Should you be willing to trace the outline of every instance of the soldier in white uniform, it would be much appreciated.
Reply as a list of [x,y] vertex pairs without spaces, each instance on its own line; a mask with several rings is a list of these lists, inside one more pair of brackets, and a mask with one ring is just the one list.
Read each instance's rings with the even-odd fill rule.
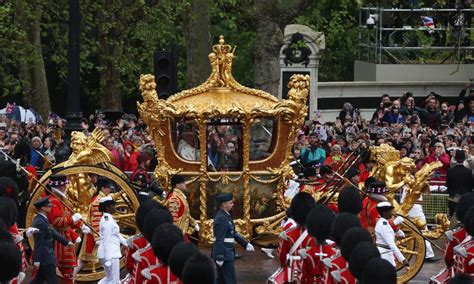
[[104,268],[106,276],[98,282],[100,284],[120,284],[120,259],[121,257],[120,244],[126,245],[126,240],[121,236],[119,227],[112,214],[115,212],[115,202],[109,195],[100,199],[99,204],[99,211],[103,212],[103,216],[101,218],[99,226],[100,235],[100,239],[97,254],[99,260]]
[[392,217],[392,212],[393,206],[388,202],[379,202],[377,205],[377,210],[380,215],[380,217],[376,224],[375,229],[376,242],[377,246],[382,258],[383,258],[390,262],[394,266],[396,266],[395,258],[401,263],[405,266],[409,265],[407,261],[396,245],[395,242],[395,233],[391,226],[390,227],[389,221]]

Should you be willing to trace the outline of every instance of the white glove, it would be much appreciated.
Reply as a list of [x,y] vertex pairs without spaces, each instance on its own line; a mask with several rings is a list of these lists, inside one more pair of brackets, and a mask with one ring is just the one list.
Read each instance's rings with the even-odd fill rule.
[[404,218],[400,217],[402,216],[397,216],[397,217],[393,219],[393,221],[394,225],[398,226],[400,224],[404,222]]
[[80,243],[82,241],[81,237],[76,237],[78,238],[74,241],[77,243]]
[[72,217],[73,222],[75,223],[80,220],[82,219],[82,217],[80,213],[75,213]]
[[405,238],[405,235],[403,231],[402,230],[398,230],[396,233],[396,236],[400,238]]
[[101,245],[101,240],[98,240],[94,243],[98,246]]
[[246,247],[246,251],[255,251],[254,246],[252,244],[248,243]]
[[195,230],[195,231],[199,232],[200,231],[200,227],[199,224],[196,224],[194,228]]
[[67,245],[67,247],[72,247],[75,245],[71,242],[70,241]]
[[83,234],[89,234],[91,233],[91,229],[87,226],[86,225],[82,225],[81,229]]
[[111,260],[106,260],[105,264],[103,264],[107,267],[110,267],[112,263],[111,264]]
[[39,268],[40,264],[40,262],[34,262],[34,266],[37,268]]
[[28,229],[27,227],[26,233],[25,233],[27,237],[31,237],[34,234],[40,231],[40,230],[34,227],[29,227]]
[[216,261],[217,266],[221,267],[222,266],[224,261]]

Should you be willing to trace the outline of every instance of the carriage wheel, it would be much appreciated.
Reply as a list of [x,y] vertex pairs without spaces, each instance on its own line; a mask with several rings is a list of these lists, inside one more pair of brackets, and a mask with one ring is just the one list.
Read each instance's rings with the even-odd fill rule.
[[[129,182],[128,178],[124,173],[114,166],[107,165],[108,168],[96,166],[81,165],[58,169],[54,174],[60,174],[71,175],[80,173],[91,174],[96,174],[107,178],[115,183],[119,188],[119,196],[115,198],[117,212],[113,215],[117,217],[117,222],[120,226],[122,235],[126,237],[135,234],[137,230],[135,223],[135,214],[136,210],[139,206],[139,202],[135,193]],[[86,262],[82,270],[76,275],[76,281],[97,281],[105,276],[104,270],[98,261]],[[36,214],[33,203],[42,196],[44,189],[38,184],[34,190],[29,201],[26,217],[26,226],[30,227]],[[39,181],[41,184],[46,185],[46,182],[51,174],[49,170]],[[83,240],[81,244],[77,248],[76,252],[78,255],[84,242],[84,236],[80,236]],[[124,266],[125,262],[124,252],[120,262],[121,268]],[[33,248],[33,238],[29,238],[29,243]],[[62,277],[61,273],[57,271],[58,276]]]
[[424,263],[426,247],[424,239],[421,232],[412,221],[405,217],[400,216],[404,218],[404,222],[400,226],[404,233],[405,233],[405,237],[396,241],[398,247],[411,266],[407,267],[403,267],[401,264],[397,264],[397,283],[406,283],[416,276],[421,269]]

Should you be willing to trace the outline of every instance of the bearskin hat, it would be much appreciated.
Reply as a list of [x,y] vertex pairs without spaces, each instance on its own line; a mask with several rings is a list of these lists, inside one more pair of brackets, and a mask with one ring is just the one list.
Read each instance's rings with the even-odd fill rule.
[[151,199],[148,199],[141,203],[139,207],[136,212],[135,219],[137,227],[142,234],[144,230],[143,225],[144,227],[144,222],[146,217],[149,212],[156,208],[159,209],[165,209],[165,207],[161,204]]
[[149,212],[145,218],[144,225],[144,231],[142,232],[146,240],[151,243],[152,241],[155,230],[161,225],[164,224],[168,224],[173,223],[173,219],[171,213],[166,209],[153,209],[153,210]]
[[466,213],[471,206],[474,206],[474,192],[469,192],[464,194],[463,194],[459,200],[458,204],[456,208],[456,216],[459,222],[464,223],[464,220]]
[[161,225],[155,230],[151,244],[154,253],[157,258],[164,264],[168,264],[169,257],[172,250],[177,244],[184,242],[184,237],[183,233],[180,228],[173,224],[166,223]]
[[0,269],[0,282],[7,282],[17,276],[21,270],[22,261],[21,254],[20,250],[15,247],[15,245],[9,242],[0,242],[0,251],[2,252],[0,255],[0,267],[3,269]]
[[12,236],[10,232],[7,230],[3,228],[0,228],[0,242],[6,242],[10,243],[14,245],[14,241]]
[[295,195],[291,202],[290,209],[291,214],[292,218],[298,225],[303,226],[306,224],[306,218],[310,210],[314,208],[315,204],[315,200],[314,199],[309,193],[303,192],[299,192],[299,193]]
[[0,177],[0,196],[3,197],[7,197],[12,199],[16,202],[17,202],[19,193],[19,189],[17,184],[12,178],[8,177]]
[[372,238],[369,232],[365,229],[358,227],[353,227],[346,231],[346,232],[342,238],[341,243],[341,255],[348,261],[354,248],[360,243],[363,242],[371,242]]
[[308,231],[309,235],[315,237],[317,241],[321,244],[330,237],[332,224],[335,218],[335,214],[325,205],[316,205],[316,207],[312,209],[309,213],[307,217],[306,227]]
[[341,246],[341,242],[344,235],[347,230],[353,227],[361,227],[361,224],[358,218],[354,215],[350,213],[342,213],[338,215],[337,215],[333,223],[331,232],[332,240],[335,241],[336,245],[340,247]]
[[349,265],[349,269],[352,274],[356,279],[360,280],[364,269],[369,261],[374,258],[380,258],[380,253],[376,246],[373,242],[361,242],[354,248],[348,261]]
[[454,277],[449,281],[449,284],[472,284],[473,282],[470,276],[466,274],[460,273],[456,273]]
[[397,275],[395,267],[391,263],[384,259],[376,257],[367,262],[367,263],[363,270],[362,275],[361,283],[368,284],[377,284],[381,283],[392,284],[397,284]]
[[182,273],[185,265],[189,258],[194,254],[199,252],[199,250],[194,244],[190,243],[179,243],[172,249],[168,260],[169,266],[174,275],[175,275],[180,279],[182,279]]
[[469,235],[472,236],[474,235],[474,206],[471,206],[465,215],[464,220],[465,221],[464,226]]
[[356,189],[352,187],[345,187],[340,193],[338,197],[338,208],[340,213],[342,213],[346,212],[351,213],[355,215],[358,215],[362,210],[362,199],[357,189]]
[[186,263],[183,270],[182,276],[182,280],[183,284],[193,284],[197,283],[202,284],[214,284],[217,276],[214,262],[206,255],[199,252],[193,255]]
[[12,203],[15,208],[17,208],[16,207],[12,200],[8,198],[2,197],[0,197],[0,218],[6,225],[9,229],[15,222],[14,217],[14,213],[12,209]]

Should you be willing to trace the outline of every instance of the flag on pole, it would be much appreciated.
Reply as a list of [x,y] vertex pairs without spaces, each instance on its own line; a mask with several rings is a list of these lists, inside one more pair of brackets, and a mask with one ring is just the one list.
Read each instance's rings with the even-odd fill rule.
[[423,26],[429,29],[428,33],[433,33],[435,28],[435,26],[434,22],[433,17],[427,16],[422,16],[423,24]]

